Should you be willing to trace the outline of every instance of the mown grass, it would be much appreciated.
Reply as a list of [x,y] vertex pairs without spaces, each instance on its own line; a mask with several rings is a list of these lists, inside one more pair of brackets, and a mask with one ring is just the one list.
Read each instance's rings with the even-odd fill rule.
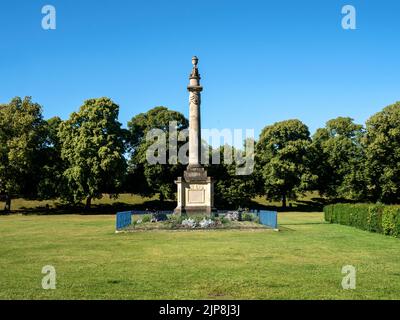
[[[266,230],[163,231],[149,231],[121,234],[114,234],[114,215],[95,215],[91,216],[75,215],[30,216],[16,215],[0,217],[0,299],[7,299],[400,299],[400,239],[362,231],[344,226],[324,223],[322,213],[279,213],[279,220],[282,232]],[[57,290],[43,290],[41,286],[41,270],[44,265],[53,265],[57,272]],[[357,268],[357,290],[342,290],[342,266],[350,264]]]

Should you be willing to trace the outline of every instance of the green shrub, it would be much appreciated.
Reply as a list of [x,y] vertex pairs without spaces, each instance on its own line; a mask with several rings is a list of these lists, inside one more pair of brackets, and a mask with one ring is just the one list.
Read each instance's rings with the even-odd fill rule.
[[384,206],[380,205],[371,205],[369,208],[368,217],[367,222],[369,227],[369,231],[379,233],[383,233],[382,224],[382,214]]
[[243,221],[253,221],[255,220],[255,216],[253,214],[249,213],[243,213],[242,218]]
[[383,232],[384,234],[393,236],[397,237],[400,235],[399,230],[399,217],[400,211],[398,208],[394,207],[385,207],[383,211],[382,218],[382,226]]
[[142,223],[146,223],[151,221],[152,215],[150,214],[147,214],[143,215],[142,219]]
[[380,233],[397,237],[400,237],[400,208],[397,206],[386,206],[379,204],[337,204],[333,205],[324,206],[324,217],[327,222],[351,226],[364,230]]
[[222,225],[223,224],[228,224],[232,222],[228,219],[224,217],[220,217],[222,218],[218,218]]
[[205,219],[209,219],[210,217],[202,215],[196,215],[191,217],[193,218],[191,219],[195,219],[194,220],[197,224],[201,222],[201,221]]

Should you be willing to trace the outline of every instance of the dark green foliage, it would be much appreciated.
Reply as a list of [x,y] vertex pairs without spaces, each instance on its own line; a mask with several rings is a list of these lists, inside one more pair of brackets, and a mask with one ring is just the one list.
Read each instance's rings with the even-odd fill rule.
[[379,204],[335,204],[326,206],[324,208],[325,221],[332,223],[336,223],[355,227],[364,230],[393,236],[400,237],[400,206],[387,206]]
[[214,191],[214,199],[216,208],[236,209],[240,206],[243,207],[250,205],[251,199],[256,195],[255,174],[253,173],[249,175],[238,175],[237,170],[239,166],[234,156],[230,164],[224,157],[224,152],[226,148],[232,148],[232,156],[236,152],[240,152],[243,150],[238,150],[229,146],[223,146],[212,152],[220,153],[220,164],[210,165],[208,169],[208,174],[215,180]]
[[37,166],[37,171],[40,173],[37,179],[38,188],[37,193],[37,198],[42,200],[45,199],[54,199],[66,192],[62,190],[66,186],[63,174],[67,164],[61,159],[61,147],[60,140],[58,136],[58,132],[62,121],[59,117],[55,117],[46,121],[44,127],[44,141],[39,151],[36,155],[35,165]]
[[168,219],[167,214],[158,212],[154,212],[152,215],[152,219],[154,219],[154,221],[166,221]]

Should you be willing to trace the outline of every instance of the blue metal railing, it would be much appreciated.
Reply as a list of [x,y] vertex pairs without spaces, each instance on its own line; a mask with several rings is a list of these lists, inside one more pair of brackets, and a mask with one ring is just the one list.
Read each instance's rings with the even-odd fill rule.
[[128,226],[132,223],[132,211],[127,211],[123,212],[118,212],[116,215],[116,230],[120,230]]
[[278,227],[277,216],[277,212],[275,211],[267,211],[261,210],[259,213],[259,215],[260,223],[264,225],[268,226],[274,229],[277,229]]

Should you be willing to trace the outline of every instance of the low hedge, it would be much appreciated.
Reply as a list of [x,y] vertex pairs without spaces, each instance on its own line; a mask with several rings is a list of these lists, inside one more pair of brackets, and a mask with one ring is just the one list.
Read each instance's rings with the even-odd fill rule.
[[332,223],[336,223],[355,227],[360,229],[392,236],[400,238],[400,206],[392,206],[377,204],[335,204],[333,205],[324,206],[324,211],[325,221]]

